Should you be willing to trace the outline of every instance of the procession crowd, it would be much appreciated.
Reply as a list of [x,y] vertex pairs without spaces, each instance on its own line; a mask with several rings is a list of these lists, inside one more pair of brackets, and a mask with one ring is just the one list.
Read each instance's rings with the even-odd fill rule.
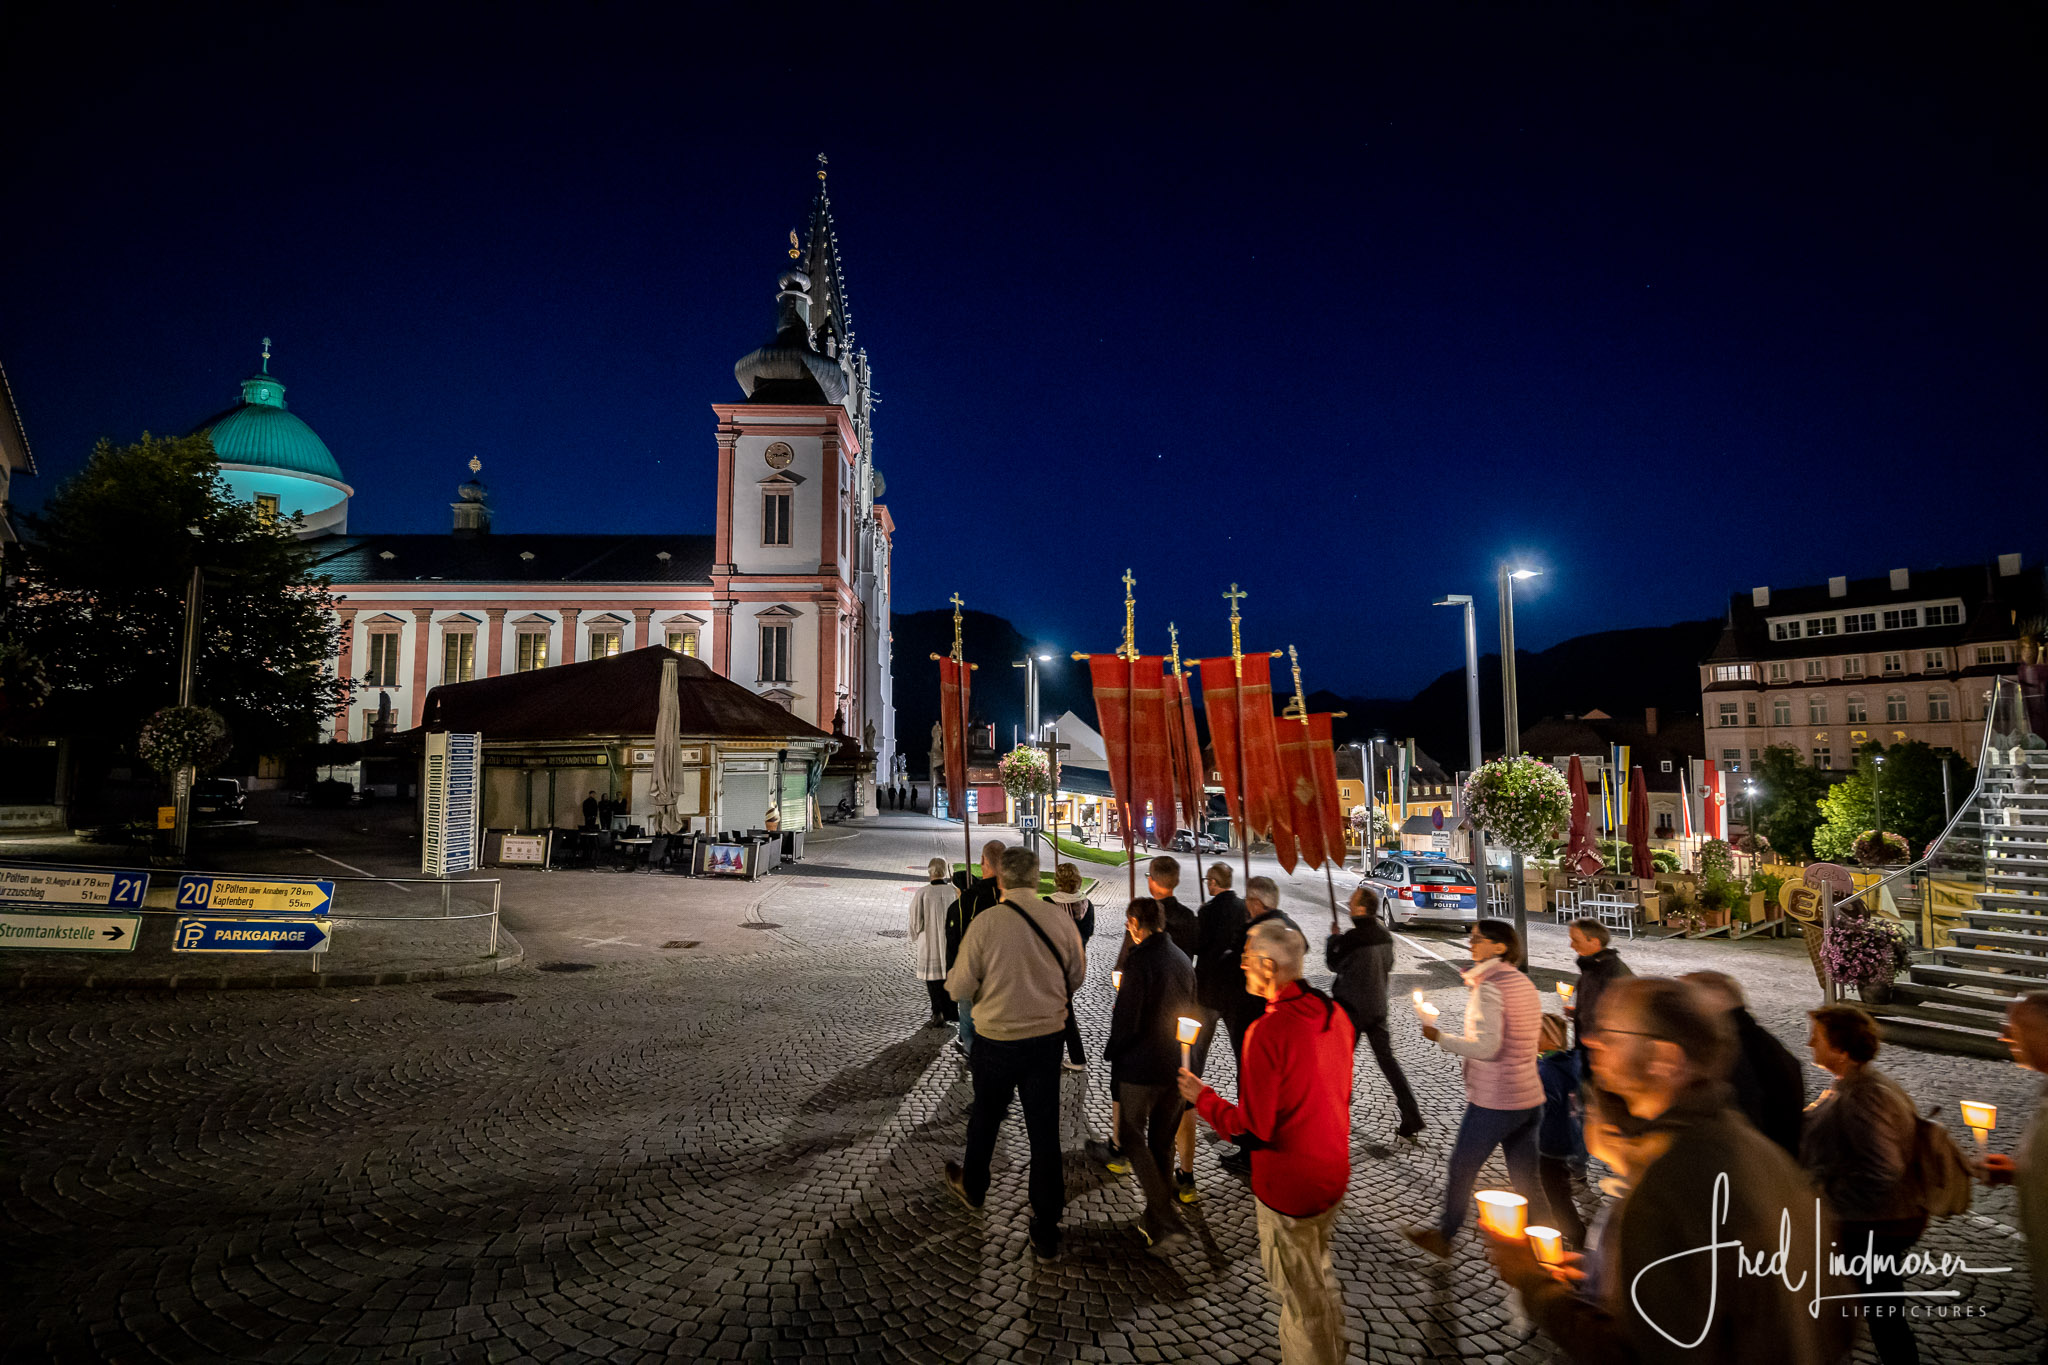
[[[1967,1210],[1973,1181],[2016,1184],[2038,1304],[2048,1301],[2048,1148],[2037,1116],[2016,1156],[1970,1160],[1875,1061],[1881,1047],[1874,1020],[1852,1004],[1812,1010],[1809,1051],[1834,1083],[1809,1102],[1801,1062],[1749,1013],[1740,983],[1718,971],[1674,979],[1634,976],[1596,920],[1570,926],[1579,973],[1561,1013],[1547,1013],[1513,925],[1488,918],[1472,926],[1462,1031],[1444,1031],[1418,991],[1413,1009],[1423,1036],[1461,1062],[1466,1095],[1437,1221],[1401,1230],[1420,1251],[1445,1259],[1464,1228],[1484,1162],[1500,1150],[1512,1189],[1480,1196],[1488,1259],[1532,1321],[1573,1361],[1832,1362],[1847,1358],[1860,1321],[1884,1365],[1918,1361],[1913,1294],[1902,1283],[1929,1218]],[[1395,1140],[1414,1140],[1426,1124],[1392,1049],[1389,990],[1396,944],[1370,886],[1352,893],[1348,931],[1332,923],[1323,958],[1335,978],[1328,995],[1306,981],[1309,937],[1282,909],[1274,880],[1251,876],[1240,898],[1228,863],[1211,864],[1198,910],[1178,901],[1179,862],[1158,856],[1146,866],[1147,895],[1128,904],[1108,1041],[1113,1135],[1086,1143],[1089,1157],[1138,1180],[1148,1254],[1168,1258],[1190,1240],[1181,1207],[1200,1200],[1193,1167],[1197,1116],[1234,1147],[1218,1164],[1251,1183],[1263,1272],[1279,1306],[1280,1355],[1288,1364],[1344,1360],[1342,1308],[1328,1247],[1350,1178],[1354,1054],[1363,1038],[1401,1116]],[[974,1089],[963,1159],[945,1163],[945,1187],[973,1213],[983,1209],[998,1130],[1016,1098],[1029,1144],[1030,1245],[1040,1259],[1058,1256],[1065,1198],[1057,1105],[1061,1071],[1087,1065],[1071,999],[1084,983],[1096,913],[1073,863],[1059,863],[1047,900],[1033,850],[987,843],[976,875],[935,858],[910,908],[909,929],[935,1027],[955,1025]],[[2048,1072],[2048,992],[2034,992],[2011,1006],[2007,1042],[2019,1066]],[[1236,1062],[1237,1096],[1227,1099],[1202,1080],[1219,1025]]]

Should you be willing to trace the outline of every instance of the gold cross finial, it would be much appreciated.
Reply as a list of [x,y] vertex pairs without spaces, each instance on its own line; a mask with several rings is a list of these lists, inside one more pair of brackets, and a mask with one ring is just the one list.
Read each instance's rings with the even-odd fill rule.
[[1169,632],[1171,644],[1171,655],[1175,676],[1180,676],[1182,672],[1180,651],[1178,646],[1177,627],[1175,623],[1169,622]]
[[1138,657],[1135,644],[1134,615],[1135,606],[1133,592],[1136,579],[1128,567],[1121,580],[1126,588],[1125,604],[1126,616],[1122,647],[1118,652],[1129,661]]
[[262,370],[263,374],[268,374],[268,363],[271,356],[272,339],[266,336],[262,340],[261,354],[262,358]]
[[1249,595],[1242,591],[1234,581],[1227,592],[1222,595],[1230,601],[1231,646],[1234,670],[1237,677],[1242,678],[1241,617],[1238,603]]
[[1297,653],[1294,646],[1290,644],[1288,650],[1294,688],[1294,697],[1285,709],[1284,714],[1287,718],[1300,720],[1306,728],[1308,721]]
[[828,161],[826,154],[821,153],[816,155],[819,166],[817,177],[821,182],[826,181]]
[[950,598],[953,608],[953,618],[954,636],[951,657],[957,662],[964,659],[962,639],[962,612],[963,600],[956,591]]
[[792,229],[789,233],[789,243],[788,254],[792,260],[800,258],[800,250],[798,234]]
[[473,475],[480,473],[481,467],[481,462],[479,457],[473,455],[468,465]]

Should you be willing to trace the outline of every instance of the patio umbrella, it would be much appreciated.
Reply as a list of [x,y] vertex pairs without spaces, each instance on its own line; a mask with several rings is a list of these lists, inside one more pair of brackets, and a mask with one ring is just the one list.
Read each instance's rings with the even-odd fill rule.
[[680,736],[678,664],[673,657],[663,660],[655,726],[651,797],[654,807],[652,826],[655,834],[671,834],[681,829],[684,822],[678,811],[681,801],[679,752]]
[[1634,875],[1643,878],[1655,876],[1655,866],[1649,845],[1649,831],[1650,819],[1647,786],[1641,765],[1632,767],[1630,779],[1631,785],[1628,820],[1628,829]]
[[1565,861],[1567,867],[1581,877],[1591,877],[1602,869],[1603,861],[1598,852],[1591,821],[1590,802],[1580,758],[1576,754],[1571,756],[1568,771],[1568,783],[1571,800],[1569,838]]

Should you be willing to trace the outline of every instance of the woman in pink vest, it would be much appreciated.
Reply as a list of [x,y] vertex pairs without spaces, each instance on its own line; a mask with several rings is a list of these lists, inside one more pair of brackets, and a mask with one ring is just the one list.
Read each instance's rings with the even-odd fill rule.
[[1427,1022],[1422,1033],[1446,1051],[1463,1058],[1467,1104],[1449,1160],[1445,1208],[1437,1226],[1404,1228],[1408,1240],[1439,1258],[1448,1256],[1451,1243],[1464,1222],[1479,1171],[1496,1146],[1502,1150],[1513,1188],[1529,1200],[1528,1222],[1548,1222],[1539,1177],[1538,1132],[1545,1097],[1538,1069],[1542,1011],[1540,994],[1522,969],[1523,948],[1513,925],[1501,920],[1483,919],[1475,923],[1469,939],[1474,966],[1462,976],[1470,992],[1462,1037],[1449,1037]]

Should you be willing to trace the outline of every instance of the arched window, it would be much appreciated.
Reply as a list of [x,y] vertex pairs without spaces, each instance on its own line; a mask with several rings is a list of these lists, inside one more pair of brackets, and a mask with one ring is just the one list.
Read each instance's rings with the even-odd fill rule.
[[1846,700],[1846,721],[1853,724],[1867,722],[1868,718],[1867,702],[1862,693],[1850,693]]
[[1932,691],[1928,697],[1928,721],[1933,722],[1945,722],[1951,719],[1950,699],[1948,693],[1941,691]]
[[1888,722],[1905,722],[1908,718],[1908,706],[1906,693],[1895,691],[1886,694],[1886,716]]

